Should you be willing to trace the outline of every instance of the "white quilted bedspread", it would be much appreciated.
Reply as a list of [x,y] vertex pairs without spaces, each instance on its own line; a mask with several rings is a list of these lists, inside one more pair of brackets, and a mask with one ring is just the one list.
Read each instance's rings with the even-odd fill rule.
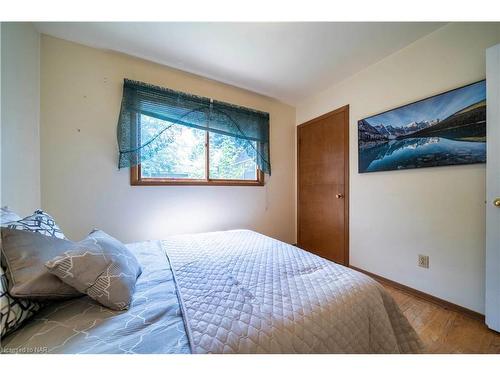
[[177,286],[191,348],[193,353],[418,353],[421,348],[420,340],[389,294],[375,281],[364,275],[284,243],[251,231],[240,230],[193,235],[174,236],[162,242],[170,260]]

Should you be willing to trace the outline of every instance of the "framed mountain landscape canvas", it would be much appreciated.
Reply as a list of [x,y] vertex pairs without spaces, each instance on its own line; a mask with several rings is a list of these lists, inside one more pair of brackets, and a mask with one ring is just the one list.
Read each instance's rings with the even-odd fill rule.
[[369,117],[358,121],[358,133],[359,173],[440,166],[480,163],[486,162],[486,80],[478,82],[462,87]]

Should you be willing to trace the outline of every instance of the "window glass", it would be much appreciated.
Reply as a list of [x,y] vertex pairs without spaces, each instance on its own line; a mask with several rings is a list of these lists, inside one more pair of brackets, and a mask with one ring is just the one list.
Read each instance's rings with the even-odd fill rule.
[[[225,180],[238,181],[253,181],[258,182],[257,166],[255,162],[256,150],[256,142],[249,142],[239,138],[213,133],[208,133],[208,142],[209,146],[208,159],[206,149],[207,131],[188,127],[184,125],[173,124],[141,114],[140,121],[140,137],[143,144],[154,139],[150,144],[155,148],[152,153],[152,157],[141,162],[141,174],[139,178],[169,180],[196,180],[206,183]],[[205,175],[208,168],[209,176]],[[144,152],[150,151],[145,147]],[[164,130],[159,134],[160,129]]]
[[[206,153],[205,149],[206,135],[205,131],[180,125],[172,124],[160,136],[161,140],[154,145],[160,149],[152,158],[141,163],[141,176],[147,178],[178,179],[206,179]],[[146,141],[156,134],[158,127],[165,127],[165,122],[145,115],[141,115],[141,140]]]
[[254,161],[256,142],[251,143],[245,140],[233,137],[222,135],[215,133],[210,133],[209,142],[209,174],[211,179],[246,180],[257,180],[257,169]]

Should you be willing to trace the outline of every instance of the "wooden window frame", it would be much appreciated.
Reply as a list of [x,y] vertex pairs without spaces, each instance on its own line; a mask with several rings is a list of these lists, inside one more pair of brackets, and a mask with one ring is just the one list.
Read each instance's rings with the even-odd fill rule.
[[209,132],[206,130],[205,151],[205,169],[206,179],[191,179],[169,178],[145,178],[141,176],[141,164],[130,167],[130,184],[133,186],[167,186],[172,185],[217,186],[264,186],[264,174],[258,167],[256,171],[257,179],[255,180],[216,179],[209,178]]

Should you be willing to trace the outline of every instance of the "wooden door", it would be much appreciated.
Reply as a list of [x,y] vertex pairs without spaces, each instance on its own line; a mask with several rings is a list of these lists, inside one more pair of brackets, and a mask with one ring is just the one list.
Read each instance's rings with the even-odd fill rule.
[[346,106],[298,126],[297,132],[298,146],[298,246],[320,256],[344,265],[349,265],[348,238],[348,192],[349,161],[348,147],[349,107]]

